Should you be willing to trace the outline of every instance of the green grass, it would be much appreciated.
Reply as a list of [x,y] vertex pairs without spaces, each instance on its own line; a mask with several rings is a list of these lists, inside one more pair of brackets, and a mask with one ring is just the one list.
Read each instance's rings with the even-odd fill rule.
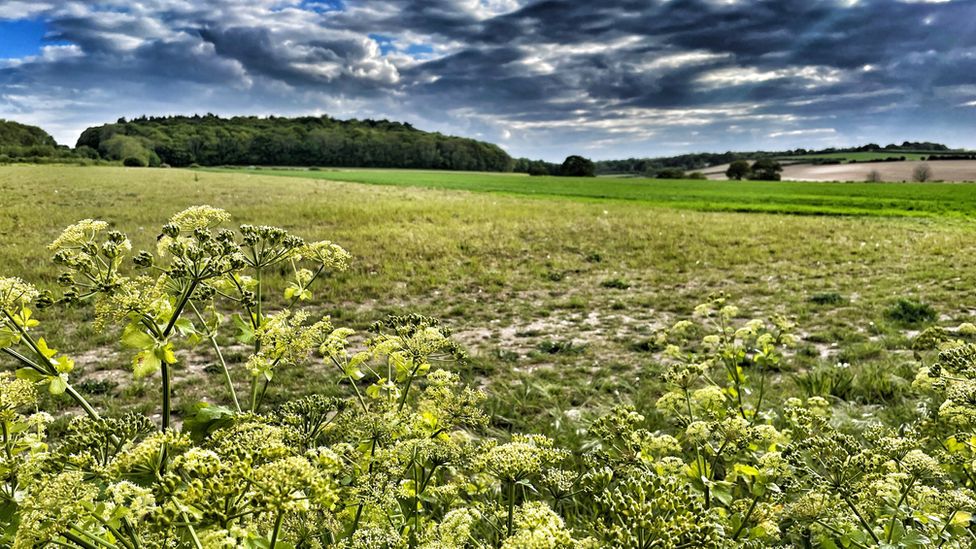
[[456,190],[524,196],[572,198],[579,201],[596,200],[630,201],[670,208],[719,212],[758,212],[815,215],[840,215],[971,218],[976,215],[976,185],[947,183],[907,183],[891,184],[680,180],[533,177],[504,174],[394,170],[326,170],[320,171],[274,169],[270,170],[220,170],[252,177],[268,175],[405,187],[419,187],[444,190]]
[[[53,288],[57,272],[45,247],[68,224],[86,217],[106,219],[130,235],[136,249],[151,248],[161,226],[173,212],[198,203],[229,209],[236,222],[279,225],[309,239],[333,239],[355,255],[351,270],[327,282],[314,296],[320,311],[333,316],[335,324],[360,329],[389,313],[417,312],[442,318],[473,355],[465,373],[474,383],[491,385],[496,427],[547,432],[567,439],[578,435],[580,424],[567,417],[590,417],[613,402],[632,402],[648,411],[661,391],[653,331],[685,315],[714,292],[726,292],[747,315],[788,314],[798,322],[803,340],[784,377],[847,358],[858,361],[856,371],[916,368],[911,352],[912,328],[889,319],[888,312],[902,297],[931,306],[944,327],[973,320],[970,308],[976,301],[976,232],[965,218],[973,213],[972,185],[831,185],[740,183],[661,182],[540,179],[505,175],[419,173],[372,171],[294,172],[305,177],[276,177],[269,171],[222,173],[176,170],[17,166],[0,170],[0,276],[18,276]],[[112,410],[145,409],[159,379],[134,382],[124,368],[132,358],[113,344],[119,334],[92,329],[90,309],[40,312],[42,336],[77,359],[76,379],[93,394],[91,400]],[[765,192],[787,212],[799,197],[783,190],[810,188],[826,204],[848,214],[864,210],[875,216],[803,216],[694,210],[690,204],[721,205],[725,199],[762,210]],[[206,351],[181,350],[175,386],[178,402],[193,402],[205,386],[222,383]],[[318,366],[282,372],[271,401],[279,402],[289,395],[337,390],[328,369]],[[857,402],[869,415],[887,393],[858,385]],[[777,391],[799,393],[795,383],[788,376],[776,384]],[[382,186],[330,181],[320,177],[396,183]],[[928,192],[929,198],[905,214],[910,197]],[[809,213],[833,213],[809,202]]]

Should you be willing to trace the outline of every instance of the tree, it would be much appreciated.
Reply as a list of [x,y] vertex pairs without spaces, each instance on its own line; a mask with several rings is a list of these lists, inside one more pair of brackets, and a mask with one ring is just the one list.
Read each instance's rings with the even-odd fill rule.
[[575,155],[568,156],[561,166],[559,173],[561,176],[576,177],[595,177],[595,164],[590,160],[581,156]]
[[931,168],[927,163],[923,163],[916,166],[913,171],[913,181],[920,182],[924,182],[932,180],[933,174]]
[[750,163],[746,160],[737,160],[732,162],[726,172],[726,176],[731,180],[741,180],[748,177],[751,171]]
[[656,179],[685,179],[685,171],[680,168],[664,168],[657,171],[655,175]]
[[755,162],[752,166],[752,172],[750,179],[770,181],[779,181],[781,178],[782,167],[778,161],[770,158],[764,158]]

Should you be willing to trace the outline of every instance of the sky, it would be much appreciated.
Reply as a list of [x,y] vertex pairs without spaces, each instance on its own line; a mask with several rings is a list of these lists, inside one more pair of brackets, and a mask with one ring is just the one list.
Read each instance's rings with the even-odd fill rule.
[[923,140],[976,149],[976,0],[87,0],[0,0],[0,117],[41,126],[62,143],[73,146],[82,129],[126,116],[207,113],[222,115],[329,115],[339,118],[385,118],[412,123],[417,128],[496,142],[513,155],[557,161],[572,153],[597,159],[660,156],[685,152],[809,148]]

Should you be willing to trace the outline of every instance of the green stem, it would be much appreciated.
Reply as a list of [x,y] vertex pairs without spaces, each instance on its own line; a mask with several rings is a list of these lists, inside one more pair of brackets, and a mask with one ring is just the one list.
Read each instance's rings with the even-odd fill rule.
[[842,499],[855,515],[869,535],[871,536],[875,543],[880,545],[881,542],[870,526],[857,509],[856,507],[846,494],[842,494]]
[[901,496],[892,513],[892,516],[889,523],[888,532],[886,538],[886,542],[890,544],[894,533],[894,528],[898,515],[898,509],[906,499],[912,487],[916,480],[916,476],[913,476],[906,486],[904,491]]
[[270,545],[270,549],[275,549],[279,533],[283,518],[283,512],[279,510],[274,525],[271,537]]
[[[242,411],[239,402],[229,369],[223,356],[222,352],[214,334],[209,332],[208,337],[212,347],[216,353],[221,365],[227,385],[233,400],[236,409],[239,413]],[[195,305],[191,300],[190,306],[202,325],[206,326],[205,320]]]
[[[161,365],[162,385],[162,431],[170,430],[171,424],[171,402],[170,373],[169,364],[164,360]],[[193,279],[180,299],[166,327],[163,331],[162,336],[164,340],[169,337],[177,322],[181,316],[184,310],[199,282],[197,279]]]
[[62,534],[65,538],[74,543],[86,549],[100,549],[95,545],[86,541],[80,537],[70,532],[66,532]]
[[732,536],[733,541],[737,540],[739,536],[745,528],[747,524],[758,504],[760,498],[756,496],[753,500],[747,512],[739,526]]
[[508,503],[507,526],[508,537],[512,536],[514,532],[513,527],[514,505],[516,487],[514,482],[509,481],[508,492]]
[[[68,385],[65,392],[83,408],[90,418],[97,420],[101,418],[99,415],[83,396],[78,393],[72,386]],[[44,370],[41,366],[24,356],[10,348],[3,348],[2,351],[25,365],[42,374],[47,375],[52,375]],[[43,357],[33,342],[25,332],[21,331],[22,334],[39,356]],[[52,364],[51,368],[56,374],[56,368],[55,370]]]

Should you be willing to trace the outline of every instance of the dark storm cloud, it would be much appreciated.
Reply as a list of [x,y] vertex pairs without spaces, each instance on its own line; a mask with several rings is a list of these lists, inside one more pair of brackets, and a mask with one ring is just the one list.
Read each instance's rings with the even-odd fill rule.
[[650,155],[686,150],[810,146],[907,139],[947,140],[957,145],[976,145],[968,131],[976,115],[976,1],[961,0],[937,2],[826,0],[725,1],[719,0],[542,0],[349,0],[342,2],[187,0],[17,2],[0,0],[0,19],[43,18],[52,45],[27,58],[0,61],[0,113],[51,126],[61,140],[70,141],[83,126],[124,115],[183,112],[285,114],[324,112],[339,116],[380,116],[408,120],[418,126],[499,141],[515,154],[557,158],[574,150],[595,156]]

